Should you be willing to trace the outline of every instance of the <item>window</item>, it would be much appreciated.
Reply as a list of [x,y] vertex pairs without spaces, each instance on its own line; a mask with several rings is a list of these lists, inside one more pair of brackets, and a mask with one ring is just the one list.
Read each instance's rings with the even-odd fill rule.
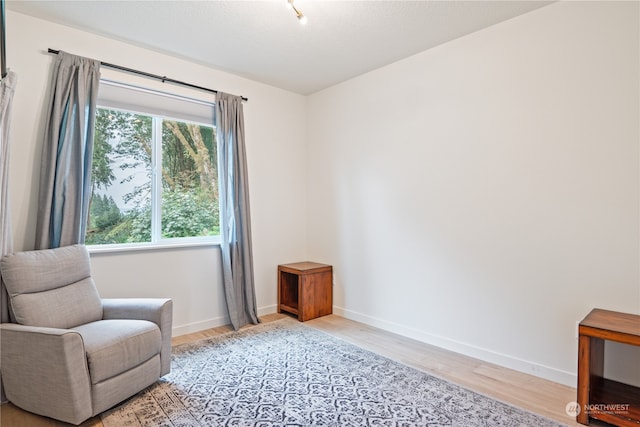
[[[96,116],[92,173],[92,196],[85,244],[91,245],[158,244],[190,240],[213,241],[219,233],[217,158],[215,129],[212,125],[214,105],[101,81],[100,92]],[[190,111],[199,109],[205,112],[204,116]]]

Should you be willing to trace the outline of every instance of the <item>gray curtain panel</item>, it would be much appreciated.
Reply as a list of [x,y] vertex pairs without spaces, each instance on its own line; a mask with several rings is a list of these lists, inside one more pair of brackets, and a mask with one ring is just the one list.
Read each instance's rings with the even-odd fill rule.
[[98,92],[100,63],[94,60],[60,52],[54,62],[49,112],[46,124],[42,155],[40,185],[38,204],[35,248],[40,249],[54,248],[84,242],[91,194],[91,174],[95,113]]
[[227,306],[233,327],[237,330],[248,323],[259,324],[256,305],[251,237],[248,180],[244,135],[243,105],[241,97],[218,92],[216,96],[216,128],[218,151],[220,232],[223,275]]
[[[0,257],[13,252],[13,245],[9,197],[9,153],[10,149],[9,140],[9,134],[13,96],[14,94],[17,81],[17,77],[14,72],[9,71],[0,83]],[[0,322],[3,323],[9,322],[9,318],[8,297],[6,289],[1,277],[0,278]],[[1,376],[1,366],[0,369],[0,401],[5,403],[6,399],[2,385]]]
[[[10,208],[9,199],[9,153],[10,149],[9,132],[13,97],[17,81],[17,75],[10,70],[0,83],[0,257],[13,252],[13,245]],[[0,321],[4,323],[9,321],[8,300],[5,287],[0,276],[0,294],[1,302]]]

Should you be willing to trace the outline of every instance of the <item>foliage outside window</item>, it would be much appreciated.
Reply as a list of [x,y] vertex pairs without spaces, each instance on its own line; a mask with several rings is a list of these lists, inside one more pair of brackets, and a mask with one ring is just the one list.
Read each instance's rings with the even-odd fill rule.
[[96,120],[92,172],[92,198],[90,207],[89,224],[85,243],[89,245],[155,243],[168,239],[183,238],[197,238],[204,239],[219,235],[217,159],[215,129],[210,126],[169,119],[162,117],[113,109],[98,108]]

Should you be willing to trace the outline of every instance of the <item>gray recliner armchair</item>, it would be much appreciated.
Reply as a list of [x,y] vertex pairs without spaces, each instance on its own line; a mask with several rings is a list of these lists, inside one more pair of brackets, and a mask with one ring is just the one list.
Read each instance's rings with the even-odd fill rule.
[[170,371],[171,352],[172,301],[168,299],[101,299],[91,276],[90,261],[86,248],[80,244],[61,248],[23,252],[7,255],[0,262],[0,270],[9,295],[12,323],[0,324],[0,351],[2,378],[7,399],[21,409],[70,423],[77,424],[108,409],[152,384]]

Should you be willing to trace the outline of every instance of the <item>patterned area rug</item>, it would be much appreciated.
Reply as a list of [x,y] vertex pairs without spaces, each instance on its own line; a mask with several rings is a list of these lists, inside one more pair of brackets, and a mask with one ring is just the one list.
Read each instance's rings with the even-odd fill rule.
[[198,342],[173,348],[172,372],[157,383],[101,416],[105,427],[150,426],[249,426],[256,427],[279,426],[462,426],[557,427],[561,424],[492,399],[365,350],[290,319],[283,319]]

